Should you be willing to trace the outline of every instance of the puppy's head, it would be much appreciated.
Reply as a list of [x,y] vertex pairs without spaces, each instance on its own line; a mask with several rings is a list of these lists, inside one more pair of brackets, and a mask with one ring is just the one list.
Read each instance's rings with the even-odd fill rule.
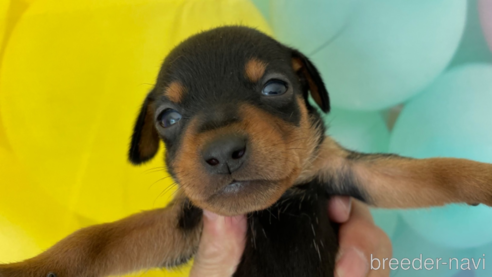
[[165,60],[154,88],[145,100],[134,130],[129,157],[134,164],[140,164],[152,158],[157,153],[160,138],[164,141],[166,148],[165,161],[170,173],[194,204],[224,215],[242,214],[266,208],[276,202],[286,190],[290,188],[315,157],[317,146],[322,142],[324,130],[319,115],[307,100],[309,93],[324,112],[329,112],[328,94],[316,68],[304,55],[279,43],[271,38],[255,30],[244,27],[222,27],[193,36],[182,43],[171,52]]

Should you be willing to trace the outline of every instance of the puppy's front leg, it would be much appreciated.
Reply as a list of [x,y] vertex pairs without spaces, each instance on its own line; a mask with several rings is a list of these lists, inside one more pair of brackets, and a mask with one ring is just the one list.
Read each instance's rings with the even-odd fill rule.
[[326,182],[328,191],[335,194],[342,194],[354,196],[376,207],[391,208],[412,208],[444,205],[450,203],[481,203],[492,206],[492,164],[482,163],[464,159],[444,158],[415,159],[383,154],[364,154],[352,152],[344,149],[327,136],[318,157],[314,162],[313,171],[308,173],[321,178]]
[[183,263],[190,259],[197,249],[202,227],[201,217],[202,211],[189,205],[185,199],[177,198],[167,208],[140,213],[116,222],[89,227],[78,231],[67,237],[45,252],[34,258],[18,263],[0,265],[0,277],[89,277],[117,275],[139,270],[158,267],[172,267]]

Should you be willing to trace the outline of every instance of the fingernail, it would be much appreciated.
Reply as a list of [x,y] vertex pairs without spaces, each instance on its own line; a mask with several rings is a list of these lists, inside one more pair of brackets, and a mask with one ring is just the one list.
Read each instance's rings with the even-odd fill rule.
[[359,250],[355,248],[349,248],[340,251],[340,255],[337,259],[335,273],[335,277],[364,277],[368,274],[369,270],[369,265],[367,260],[363,253]]
[[342,208],[347,214],[350,214],[351,210],[351,204],[352,198],[350,197],[337,197],[335,200]]
[[208,220],[213,222],[217,220],[220,216],[220,215],[214,213],[207,210],[203,210],[203,214]]

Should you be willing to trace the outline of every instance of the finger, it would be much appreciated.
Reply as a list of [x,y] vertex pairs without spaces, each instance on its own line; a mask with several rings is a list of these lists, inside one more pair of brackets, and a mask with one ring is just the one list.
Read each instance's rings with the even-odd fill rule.
[[356,220],[362,220],[370,223],[374,223],[374,221],[372,215],[368,206],[362,202],[354,199],[353,204],[353,210],[352,208],[350,217]]
[[351,211],[351,197],[343,196],[334,196],[329,200],[328,205],[328,213],[331,220],[338,223],[342,223],[346,222],[349,218]]
[[382,262],[384,258],[389,259],[392,255],[392,251],[391,242],[388,236],[378,227],[374,223],[368,207],[355,199],[352,204],[352,211],[349,219],[346,223],[341,225],[339,233],[340,245],[339,255],[337,259],[335,273],[336,277],[387,277],[390,273],[388,266],[383,269],[382,263],[379,269],[376,261],[373,265],[378,270],[371,270],[371,259],[377,259]]
[[204,211],[204,222],[203,231],[198,251],[195,257],[195,261],[190,273],[191,277],[211,276],[214,277],[230,277],[235,271],[244,250],[247,225],[245,216],[224,217],[208,211]]

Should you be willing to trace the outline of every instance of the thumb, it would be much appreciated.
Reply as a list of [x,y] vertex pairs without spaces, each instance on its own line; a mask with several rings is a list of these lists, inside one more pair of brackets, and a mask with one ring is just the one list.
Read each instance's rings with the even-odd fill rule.
[[197,254],[196,253],[194,264],[190,273],[190,277],[200,277],[204,276],[223,277],[231,277],[236,270],[245,247],[245,241],[247,226],[246,216],[242,215],[241,216],[227,217],[221,216],[208,211],[204,210],[204,225],[201,239]]

